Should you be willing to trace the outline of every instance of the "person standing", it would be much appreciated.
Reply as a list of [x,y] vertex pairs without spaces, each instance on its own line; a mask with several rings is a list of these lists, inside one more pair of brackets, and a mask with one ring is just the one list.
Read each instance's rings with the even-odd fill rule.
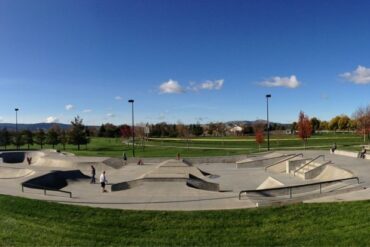
[[89,183],[94,184],[96,183],[95,174],[96,176],[96,171],[94,166],[92,164],[91,167],[91,182]]
[[106,178],[105,171],[103,171],[100,176],[100,181],[102,189],[103,194],[104,192],[108,192],[107,191],[105,188],[107,182],[108,182]]
[[124,165],[127,165],[127,156],[125,152],[123,154]]

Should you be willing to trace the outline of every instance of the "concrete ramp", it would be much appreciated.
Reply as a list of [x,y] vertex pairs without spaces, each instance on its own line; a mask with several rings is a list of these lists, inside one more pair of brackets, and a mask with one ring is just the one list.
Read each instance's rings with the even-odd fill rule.
[[191,174],[189,174],[189,178],[187,180],[186,184],[191,187],[198,189],[200,189],[210,191],[217,191],[218,193],[219,189],[220,191],[219,184],[206,181]]
[[294,156],[294,154],[280,155],[282,154],[270,154],[272,155],[250,158],[246,159],[236,162],[236,167],[239,168],[243,168],[262,167],[271,166],[271,165],[279,163],[290,157]]
[[270,176],[269,177],[255,189],[259,190],[264,189],[276,188],[284,186],[284,184],[276,179]]
[[0,167],[0,179],[13,179],[25,177],[33,175],[35,173],[33,170],[21,168],[14,168],[4,167]]
[[112,191],[117,191],[130,189],[142,185],[143,183],[152,182],[162,183],[167,182],[179,182],[187,185],[194,188],[211,191],[219,191],[219,184],[208,181],[206,176],[211,175],[211,174],[202,171],[195,167],[189,165],[180,160],[171,159],[160,163],[160,164],[150,171],[146,173],[140,177],[134,180],[117,183],[112,185],[111,188]]
[[90,177],[85,175],[79,170],[72,170],[68,171],[54,171],[50,173],[34,178],[33,178],[22,183],[23,186],[25,187],[38,189],[43,188],[58,190],[62,189],[68,185],[68,181],[76,181],[84,179],[90,179]]
[[315,179],[324,180],[329,180],[342,179],[354,177],[354,174],[351,172],[342,168],[336,167],[332,165],[326,165],[326,167],[324,169]]

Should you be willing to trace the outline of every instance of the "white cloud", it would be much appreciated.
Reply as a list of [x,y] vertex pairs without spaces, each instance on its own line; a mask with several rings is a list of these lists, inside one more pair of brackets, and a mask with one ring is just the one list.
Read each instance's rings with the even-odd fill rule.
[[85,109],[84,108],[83,113],[88,113],[92,112],[92,109]]
[[3,122],[4,120],[2,116],[0,116],[0,122]]
[[115,96],[114,99],[117,100],[121,100],[124,99],[120,96]]
[[107,116],[107,117],[112,118],[116,117],[114,116],[116,115],[112,113],[108,113]]
[[187,88],[190,91],[208,90],[220,90],[222,87],[224,83],[224,80],[222,79],[218,80],[213,80],[215,81],[209,80],[205,81],[199,84],[198,84],[192,81],[188,83],[191,85]]
[[59,122],[59,119],[53,116],[48,116],[50,117],[47,117],[45,121],[47,122],[45,123],[54,123]]
[[74,109],[74,105],[70,104],[66,104],[68,105],[65,105],[65,109],[69,111],[69,110]]
[[184,90],[180,84],[176,81],[171,79],[169,81],[162,83],[159,87],[160,94],[161,93],[166,94],[179,93],[183,93],[184,91]]
[[225,80],[221,79],[219,80],[211,81],[207,81],[203,82],[200,86],[200,89],[211,90],[220,90],[222,88],[224,81]]
[[339,75],[348,81],[352,82],[356,84],[369,84],[370,82],[370,68],[367,68],[363,66],[359,65],[354,71],[341,74]]
[[280,87],[295,88],[299,87],[301,83],[298,81],[295,75],[291,75],[290,77],[278,77],[280,76],[273,77],[267,80],[260,82],[259,85],[266,87]]

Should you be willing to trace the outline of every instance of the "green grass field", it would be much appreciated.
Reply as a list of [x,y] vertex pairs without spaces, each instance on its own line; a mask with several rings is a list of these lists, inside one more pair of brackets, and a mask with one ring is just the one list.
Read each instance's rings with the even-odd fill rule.
[[[177,138],[152,138],[145,142],[145,148],[139,140],[136,145],[136,156],[141,157],[174,157],[178,152],[184,157],[207,156],[220,156],[242,154],[248,154],[267,150],[267,140],[260,147],[256,144],[253,136],[249,137],[207,137],[193,138],[188,140]],[[132,154],[130,145],[124,144],[120,138],[92,138],[91,143],[86,146],[82,146],[79,152],[75,146],[67,145],[66,151],[76,153],[74,154],[85,156],[99,156],[120,157],[125,151],[129,156]],[[363,142],[362,137],[357,135],[339,133],[333,134],[315,135],[310,138],[307,144],[307,149],[319,149],[328,150],[335,141],[339,149],[359,151]],[[271,150],[281,150],[304,149],[303,142],[297,136],[287,135],[281,136],[271,136],[270,143]],[[33,145],[30,149],[36,149],[41,148],[37,145]],[[62,146],[59,145],[54,148],[62,150]],[[52,148],[48,145],[44,145],[44,148]],[[27,146],[22,146],[21,149],[27,149]],[[14,146],[10,146],[9,149],[14,149]]]
[[0,195],[0,246],[148,246],[316,246],[368,246],[370,239],[370,201],[348,202],[325,204],[303,204],[279,207],[236,210],[214,211],[176,212],[132,211],[93,208],[67,205]]

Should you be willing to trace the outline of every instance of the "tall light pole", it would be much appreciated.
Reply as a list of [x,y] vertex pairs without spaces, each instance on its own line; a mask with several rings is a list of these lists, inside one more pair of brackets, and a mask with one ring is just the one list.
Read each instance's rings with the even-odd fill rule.
[[[18,114],[19,108],[15,108],[16,118],[16,138],[15,136],[16,140],[18,140]],[[16,145],[17,147],[17,151],[19,148],[18,141]]]
[[268,148],[268,152],[270,149],[270,131],[269,116],[269,98],[271,98],[271,94],[267,94],[266,96],[267,108],[267,134]]
[[131,99],[127,101],[132,104],[132,135],[133,139],[132,148],[133,157],[135,157],[135,136],[134,121],[134,101],[135,100]]

